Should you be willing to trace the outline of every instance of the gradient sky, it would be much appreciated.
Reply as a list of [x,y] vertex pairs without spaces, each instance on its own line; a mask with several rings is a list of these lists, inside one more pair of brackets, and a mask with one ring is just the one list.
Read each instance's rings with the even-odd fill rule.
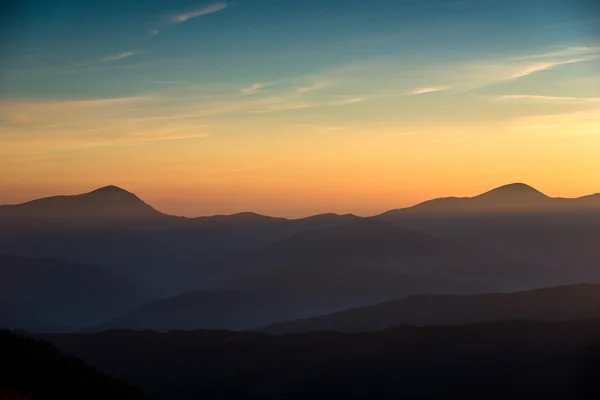
[[189,216],[254,211],[270,215],[295,217],[324,212],[370,215],[442,195],[470,196],[509,182],[526,182],[550,195],[572,197],[600,191],[600,2],[592,0],[334,0],[140,1],[22,0],[5,3],[0,16],[0,203],[16,203],[48,195],[82,193],[110,183],[134,192],[163,212]]

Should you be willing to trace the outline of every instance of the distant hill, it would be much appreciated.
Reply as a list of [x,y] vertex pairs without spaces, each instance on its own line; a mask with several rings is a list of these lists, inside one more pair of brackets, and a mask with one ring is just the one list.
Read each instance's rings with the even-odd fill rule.
[[[167,299],[155,301],[121,317],[114,319],[93,329],[97,330],[112,328],[153,329],[166,331],[172,329],[226,329],[239,330],[255,328],[267,324],[315,315],[367,304],[373,304],[386,299],[401,297],[417,293],[440,293],[465,291],[460,285],[369,270],[359,271],[349,269],[332,276],[329,271],[291,274],[287,272],[283,281],[272,280],[261,290],[256,290],[253,284],[248,285],[252,290],[201,292],[190,292]],[[291,291],[285,291],[291,287],[285,280],[289,278],[298,279]]]
[[479,325],[438,327],[394,327],[383,332],[354,334],[329,332],[286,335],[272,335],[244,332],[206,331],[160,333],[121,330],[90,334],[61,334],[40,336],[65,352],[80,357],[101,370],[131,382],[160,399],[178,400],[197,399],[293,399],[297,400],[362,399],[522,399],[597,399],[600,395],[600,320],[571,322],[497,322]]
[[600,210],[600,193],[579,198],[553,198],[546,195],[531,186],[521,183],[514,183],[499,187],[474,197],[451,197],[429,200],[411,207],[388,211],[378,216],[386,220],[406,214],[433,213],[455,213],[526,212],[533,212],[586,211],[591,209]]
[[[274,244],[244,255],[236,260],[217,267],[221,272],[234,278],[226,280],[215,286],[217,290],[274,288],[279,280],[283,288],[309,278],[311,270],[315,273],[313,279],[318,280],[318,274],[328,275],[336,273],[343,274],[348,267],[363,270],[383,271],[463,284],[463,290],[469,287],[474,291],[505,290],[543,286],[543,267],[525,264],[514,259],[497,256],[461,245],[456,245],[416,231],[407,229],[373,218],[365,218],[347,226],[340,226],[315,230],[306,230]],[[305,271],[306,278],[302,278],[301,271]]]
[[167,217],[144,202],[134,194],[115,186],[107,186],[84,194],[64,196],[55,196],[35,200],[21,204],[0,206],[0,223],[15,223],[39,226],[51,223],[58,224],[77,224],[86,225],[92,223],[105,223],[113,221],[152,221]]
[[600,318],[600,284],[582,284],[511,293],[468,295],[419,295],[371,306],[352,309],[332,314],[273,325],[261,330],[271,333],[294,333],[314,331],[336,331],[349,332],[380,331],[392,326],[408,324],[415,325],[453,325],[478,323],[492,321],[521,320],[554,321]]
[[[290,271],[290,279],[310,276],[309,269],[351,267],[483,286],[483,290],[517,290],[587,281],[600,281],[600,255],[595,248],[600,236],[600,212],[594,211],[597,197],[593,195],[579,199],[553,199],[526,185],[516,184],[498,188],[475,198],[455,200],[478,212],[429,212],[426,204],[383,214],[375,218],[396,226],[376,225],[374,219],[347,215],[325,214],[299,219],[274,218],[253,213],[193,218],[167,216],[153,209],[132,193],[110,186],[82,195],[53,197],[13,206],[0,206],[0,252],[26,256],[59,258],[82,264],[94,264],[135,280],[149,280],[172,295],[189,291],[224,290],[247,290],[251,282],[254,287],[264,286],[285,268]],[[512,207],[517,204],[586,204],[592,206],[554,208]],[[510,213],[490,211],[490,205],[509,204]],[[249,275],[255,276],[245,285],[240,285]]]
[[109,271],[90,265],[82,265],[57,259],[34,258],[6,255],[0,255],[0,327],[41,332],[59,331],[82,327],[110,318],[160,296],[160,292],[144,283],[119,276]]
[[353,215],[324,214],[295,220],[271,217],[250,213],[193,218],[176,217],[162,214],[149,206],[133,194],[113,186],[108,186],[83,195],[57,196],[18,205],[0,206],[0,253],[17,254],[22,256],[59,258],[83,264],[95,264],[131,278],[148,280],[173,294],[184,291],[206,289],[212,284],[215,264],[231,257],[258,249],[306,229],[317,229],[334,226],[349,225],[360,218]]
[[597,250],[597,244],[600,239],[600,194],[571,199],[549,197],[524,184],[514,184],[501,187],[472,198],[452,198],[436,199],[407,208],[388,211],[375,218],[439,238],[445,242],[486,252],[497,256],[515,260],[528,265],[536,265],[541,268],[537,273],[544,286],[554,286],[584,282],[600,282],[600,254]]
[[228,282],[229,290],[201,292],[189,292],[169,298],[151,302],[127,314],[91,329],[95,331],[115,328],[168,330],[175,329],[218,329],[241,330],[256,328],[267,324],[326,313],[420,293],[457,293],[474,292],[470,286],[441,280],[422,278],[373,269],[348,267],[348,268],[308,266],[304,268],[290,267],[260,273]]
[[34,399],[38,400],[51,399],[77,400],[82,399],[145,399],[150,398],[139,390],[121,381],[117,380],[97,371],[79,359],[64,354],[51,344],[38,340],[18,335],[6,330],[0,330],[0,394],[0,398],[6,400],[19,400]]

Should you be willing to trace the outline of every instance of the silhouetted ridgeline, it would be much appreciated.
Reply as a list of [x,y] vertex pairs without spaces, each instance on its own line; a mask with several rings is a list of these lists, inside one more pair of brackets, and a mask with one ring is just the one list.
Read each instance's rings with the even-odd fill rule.
[[523,320],[542,321],[562,321],[600,318],[600,284],[581,284],[575,285],[511,293],[482,294],[466,296],[456,295],[419,295],[376,305],[351,309],[336,313],[272,325],[260,330],[271,333],[294,333],[316,331],[363,332],[383,330],[391,326],[408,324],[419,325],[453,325],[479,323],[491,321]]
[[149,398],[140,391],[121,381],[112,378],[87,365],[82,361],[72,356],[67,356],[49,343],[15,334],[5,330],[0,330],[0,400],[47,400],[70,399],[74,400],[89,399],[105,400],[110,399],[144,399]]
[[120,330],[94,334],[54,334],[40,336],[66,352],[80,357],[103,371],[128,380],[160,398],[172,400],[212,398],[269,399],[396,399],[400,398],[449,399],[597,399],[600,394],[600,320],[552,323],[510,322],[454,327],[399,327],[376,333],[349,334],[329,332],[271,336],[266,334],[218,331],[175,332],[163,333]]
[[[600,234],[600,203],[595,195],[577,199],[553,199],[524,184],[512,184],[472,198],[438,200],[366,219],[350,215],[325,214],[296,220],[273,218],[251,213],[185,219],[160,213],[131,193],[111,185],[83,195],[54,197],[12,206],[0,206],[0,252],[26,257],[57,258],[65,261],[31,260],[14,265],[10,257],[0,257],[0,274],[6,290],[0,296],[0,321],[6,326],[37,331],[60,331],[98,326],[166,329],[175,328],[212,328],[245,329],[364,306],[417,294],[433,293],[444,294],[523,290],[585,282],[600,282],[600,252],[596,251]],[[162,314],[156,312],[157,299],[164,299],[163,305],[185,306]],[[228,299],[226,292],[250,293]],[[202,300],[212,296],[220,302]],[[130,312],[140,306],[133,318]]]

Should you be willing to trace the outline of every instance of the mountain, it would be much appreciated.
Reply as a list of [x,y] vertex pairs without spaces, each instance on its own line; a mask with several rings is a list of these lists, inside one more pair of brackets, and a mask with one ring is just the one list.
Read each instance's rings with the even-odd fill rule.
[[418,293],[457,293],[474,292],[470,286],[442,280],[422,278],[373,269],[348,267],[344,268],[322,266],[318,268],[308,266],[304,268],[291,267],[273,271],[258,273],[228,282],[229,290],[188,292],[170,298],[153,301],[129,313],[92,328],[93,332],[108,329],[152,329],[166,331],[173,329],[219,329],[238,330],[251,329],[273,323],[322,314],[368,304],[374,304],[388,299],[408,296]]
[[65,354],[49,343],[15,334],[6,330],[0,330],[0,392],[0,398],[5,400],[34,399],[63,399],[67,400],[86,399],[144,399],[149,398],[139,390],[122,381],[117,380],[99,372],[79,359]]
[[[243,256],[231,262],[218,266],[219,272],[235,278],[224,279],[213,288],[218,290],[275,288],[278,284],[285,285],[311,279],[319,280],[318,275],[342,274],[350,268],[366,271],[381,271],[463,284],[463,291],[470,287],[470,291],[508,290],[517,288],[542,286],[547,276],[540,275],[545,268],[495,256],[466,246],[454,245],[428,235],[394,225],[372,218],[365,218],[350,225],[303,231],[279,242]],[[299,274],[304,271],[305,279]]]
[[232,257],[258,249],[306,229],[348,225],[357,220],[357,216],[329,214],[294,220],[264,216],[253,213],[244,213],[195,218],[187,218],[164,215],[153,209],[133,194],[113,186],[108,186],[83,195],[59,196],[36,200],[20,205],[0,206],[0,253],[18,254],[23,256],[59,258],[83,264],[95,264],[131,278],[149,280],[172,294],[207,288],[212,284],[214,279],[212,266]]
[[159,291],[142,282],[129,279],[114,274],[104,269],[89,265],[81,265],[57,259],[30,258],[0,254],[0,327],[36,331],[62,331],[90,325],[117,315],[125,310],[132,309],[160,295]]
[[402,326],[375,333],[356,334],[327,332],[286,335],[272,335],[248,332],[204,331],[174,331],[167,333],[121,330],[90,334],[56,334],[39,336],[65,352],[81,358],[102,371],[131,382],[159,399],[181,400],[194,399],[294,399],[298,400],[343,399],[520,399],[598,399],[600,394],[600,348],[599,344],[600,320],[571,322],[497,322],[478,325],[437,327]]
[[416,325],[453,325],[478,323],[492,321],[520,320],[555,321],[600,318],[600,284],[581,284],[512,293],[505,293],[470,295],[420,295],[371,306],[352,309],[332,314],[273,325],[261,330],[271,333],[294,333],[314,331],[336,331],[349,332],[380,331],[389,327],[407,324]]
[[[484,285],[485,290],[518,290],[537,287],[600,280],[600,271],[596,267],[600,260],[595,244],[600,237],[600,214],[591,208],[574,212],[541,211],[456,213],[401,211],[388,213],[375,218],[396,226],[376,226],[373,218],[364,219],[353,215],[324,214],[300,219],[274,218],[251,213],[194,218],[186,218],[164,215],[153,209],[133,194],[111,186],[83,195],[52,197],[14,206],[0,206],[0,252],[33,257],[54,257],[80,264],[94,264],[134,280],[147,280],[172,295],[188,291],[209,290],[247,290],[237,283],[249,274],[263,275],[268,282],[269,269],[277,270],[284,265],[295,271],[310,265],[317,269],[325,264],[361,268],[370,268],[407,275]],[[516,197],[537,202],[572,202],[568,199],[552,199],[524,185],[510,185],[477,197],[497,203],[502,199]],[[596,195],[573,201],[594,205]]]
[[472,198],[456,198],[436,199],[408,208],[389,211],[375,217],[393,224],[437,237],[445,242],[485,252],[494,256],[515,260],[525,264],[543,266],[539,273],[540,278],[545,275],[544,286],[554,286],[584,282],[600,282],[600,254],[597,250],[597,244],[600,239],[600,194],[573,199],[551,198],[526,185],[513,183]]
[[107,186],[88,193],[77,195],[47,197],[16,205],[0,205],[0,224],[12,223],[22,225],[13,227],[14,229],[21,228],[25,225],[62,224],[74,224],[105,223],[113,221],[151,221],[167,217],[144,202],[134,194],[114,186]]
[[600,194],[570,199],[549,197],[531,186],[521,183],[514,183],[499,187],[474,197],[466,197],[462,198],[456,197],[440,198],[427,201],[408,208],[392,210],[379,215],[380,219],[389,220],[403,215],[431,213],[441,214],[446,213],[461,213],[532,212],[544,212],[600,210]]

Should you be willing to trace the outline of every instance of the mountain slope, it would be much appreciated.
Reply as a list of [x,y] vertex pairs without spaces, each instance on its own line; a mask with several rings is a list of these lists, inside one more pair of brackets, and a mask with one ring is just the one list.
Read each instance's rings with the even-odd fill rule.
[[195,330],[200,329],[223,329],[236,330],[251,329],[268,324],[327,313],[421,293],[462,293],[474,291],[469,286],[441,280],[429,279],[364,268],[314,268],[310,267],[304,268],[288,268],[251,275],[229,283],[230,290],[202,292],[191,292],[151,302],[127,314],[92,328],[92,330],[117,329],[152,329],[166,331],[173,329]]
[[388,220],[405,215],[435,213],[433,214],[456,213],[461,214],[465,213],[524,212],[544,212],[600,210],[600,194],[571,199],[563,198],[553,198],[546,195],[531,186],[521,183],[513,183],[496,188],[482,194],[472,197],[452,197],[429,200],[411,207],[388,211],[377,216],[382,219]]
[[527,320],[552,321],[600,318],[600,284],[582,284],[527,291],[523,292],[473,295],[420,295],[367,307],[352,309],[328,315],[274,325],[264,328],[264,332],[277,333],[295,333],[313,331],[341,331],[346,332],[379,331],[389,327],[406,324],[425,325],[453,325],[508,320]]
[[554,286],[584,282],[600,282],[600,254],[597,250],[597,244],[600,239],[600,194],[573,199],[551,198],[526,185],[517,184],[502,187],[472,198],[437,199],[408,208],[389,211],[376,218],[440,238],[446,242],[486,252],[496,257],[502,257],[518,261],[525,264],[543,266],[537,273],[544,286]]
[[54,346],[46,342],[17,335],[5,330],[0,330],[0,392],[0,398],[7,400],[14,399],[68,399],[72,400],[85,399],[142,399],[149,398],[140,391],[121,381],[117,380],[97,371],[80,360],[62,353]]
[[111,317],[158,297],[160,293],[142,282],[127,279],[100,268],[89,265],[82,265],[54,259],[29,258],[6,255],[0,255],[0,326],[7,328],[16,328],[37,331],[51,331],[82,327]]
[[425,234],[409,230],[372,218],[366,218],[348,226],[334,227],[325,229],[304,231],[279,242],[242,257],[234,262],[218,267],[223,274],[238,275],[235,279],[222,281],[215,289],[238,289],[251,283],[256,287],[260,287],[259,277],[274,281],[271,277],[276,275],[283,279],[287,271],[308,270],[312,269],[326,271],[353,268],[383,271],[467,284],[485,290],[492,288],[502,290],[516,288],[541,286],[543,278],[538,274],[543,268],[488,254],[465,246],[456,246]]
[[57,196],[18,205],[0,206],[0,252],[33,257],[55,257],[79,263],[99,265],[116,273],[138,279],[146,279],[172,293],[208,288],[213,281],[214,270],[209,267],[226,259],[271,244],[305,229],[313,229],[331,226],[350,225],[358,216],[329,214],[294,220],[264,216],[253,213],[245,213],[195,218],[187,218],[164,215],[153,209],[133,194],[113,186],[108,186],[83,195]]
[[36,225],[54,223],[87,224],[92,222],[129,221],[135,221],[154,220],[166,217],[133,194],[115,186],[107,186],[88,193],[76,195],[47,197],[16,205],[0,205],[0,223],[7,223],[32,224]]

